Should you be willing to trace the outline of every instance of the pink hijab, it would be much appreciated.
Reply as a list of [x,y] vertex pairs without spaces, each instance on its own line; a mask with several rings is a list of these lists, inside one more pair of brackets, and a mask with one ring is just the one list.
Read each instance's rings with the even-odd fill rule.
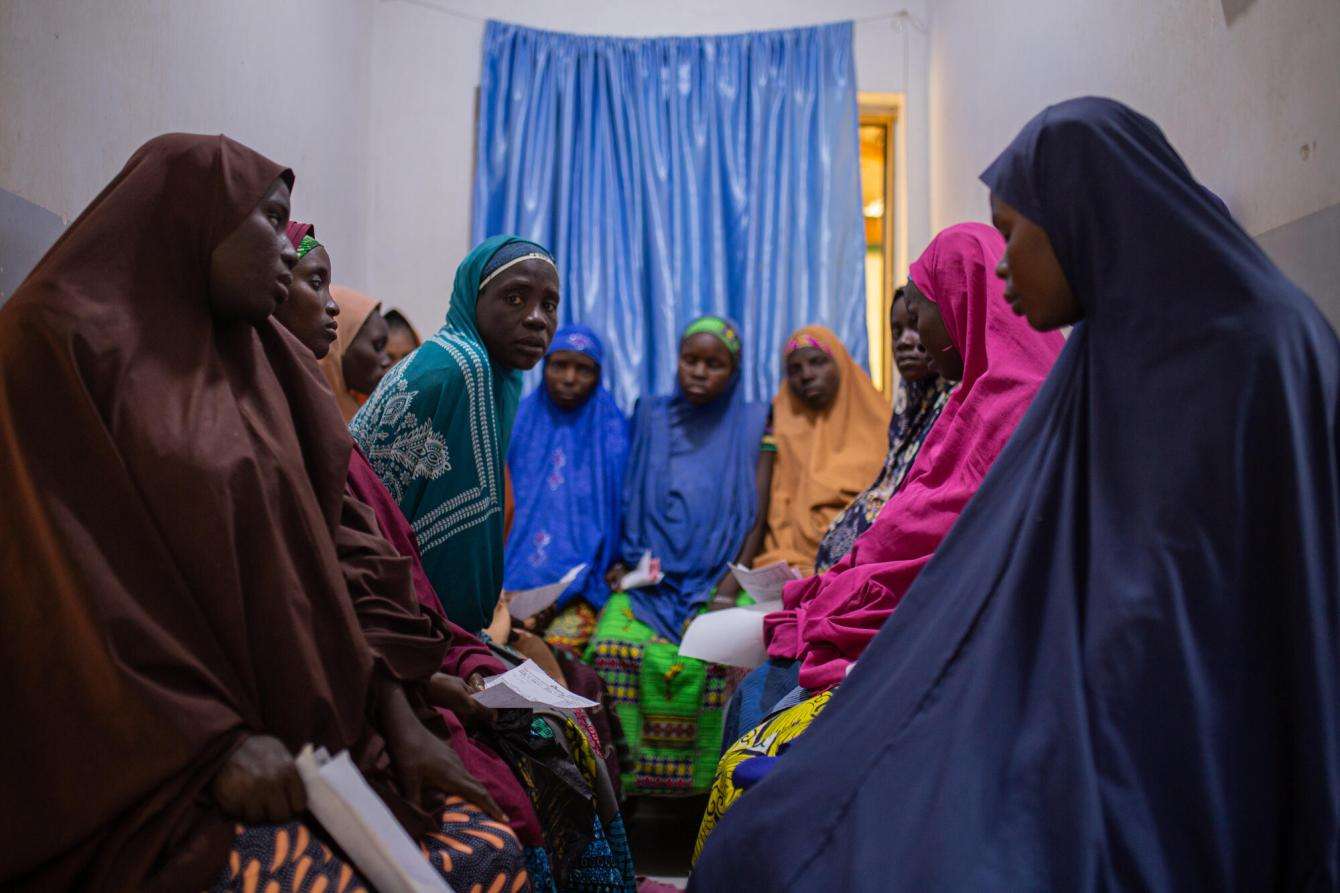
[[910,279],[937,306],[953,343],[964,358],[964,374],[923,445],[901,488],[886,504],[875,524],[859,538],[847,556],[825,573],[788,584],[783,593],[783,609],[764,618],[769,655],[781,659],[801,658],[800,684],[813,692],[840,683],[850,663],[856,660],[913,583],[976,490],[1024,414],[1065,342],[1059,333],[1038,333],[1010,310],[994,270],[1004,252],[1004,240],[993,228],[977,222],[954,225],[938,234],[910,269]]

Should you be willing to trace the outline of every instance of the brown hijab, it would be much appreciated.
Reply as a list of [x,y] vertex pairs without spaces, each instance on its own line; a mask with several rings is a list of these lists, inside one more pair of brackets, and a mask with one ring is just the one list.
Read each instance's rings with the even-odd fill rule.
[[185,889],[204,887],[222,867],[235,827],[211,803],[208,784],[247,732],[275,735],[295,752],[306,742],[349,751],[402,816],[409,814],[385,786],[383,745],[365,722],[372,656],[355,618],[336,549],[350,441],[310,354],[272,319],[256,325],[215,321],[207,299],[211,251],[250,213],[273,182],[292,173],[228,138],[175,134],[149,141],[71,226],[0,312],[0,623],[0,712],[6,728],[0,739],[0,888]]

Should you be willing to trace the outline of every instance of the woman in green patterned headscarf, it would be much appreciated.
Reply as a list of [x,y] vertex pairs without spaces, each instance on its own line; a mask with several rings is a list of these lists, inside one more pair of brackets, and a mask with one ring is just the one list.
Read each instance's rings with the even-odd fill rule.
[[489,624],[501,589],[503,564],[504,462],[522,385],[522,372],[540,362],[556,329],[559,294],[558,272],[550,252],[538,245],[509,235],[486,239],[467,256],[456,271],[446,324],[421,347],[389,372],[350,424],[351,432],[411,524],[418,541],[426,571],[449,618],[473,632]]

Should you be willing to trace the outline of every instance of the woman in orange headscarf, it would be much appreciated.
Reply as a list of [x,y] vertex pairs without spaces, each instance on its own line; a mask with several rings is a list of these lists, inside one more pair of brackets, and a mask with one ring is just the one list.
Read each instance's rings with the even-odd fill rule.
[[389,329],[379,310],[380,301],[344,286],[332,285],[329,292],[339,307],[339,325],[336,339],[320,365],[335,394],[346,423],[350,420],[392,364],[386,349],[389,338]]
[[806,575],[812,573],[817,549],[831,521],[866,487],[884,460],[890,403],[876,389],[833,332],[823,326],[808,326],[797,331],[786,343],[783,364],[786,381],[772,402],[772,436],[769,446],[775,447],[763,551],[754,560],[755,568],[784,560]]

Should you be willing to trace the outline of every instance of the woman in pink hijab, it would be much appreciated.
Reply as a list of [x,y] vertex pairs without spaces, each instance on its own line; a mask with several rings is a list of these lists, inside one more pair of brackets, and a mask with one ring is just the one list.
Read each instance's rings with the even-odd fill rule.
[[942,375],[960,381],[926,440],[903,485],[845,558],[825,573],[788,584],[783,592],[783,609],[765,618],[765,636],[772,659],[801,659],[799,684],[811,693],[835,686],[877,633],[932,555],[976,490],[1024,414],[1064,343],[1061,334],[1037,332],[1010,309],[994,271],[1004,252],[1004,241],[995,229],[980,223],[963,223],[940,232],[910,269],[909,308],[935,366]]

